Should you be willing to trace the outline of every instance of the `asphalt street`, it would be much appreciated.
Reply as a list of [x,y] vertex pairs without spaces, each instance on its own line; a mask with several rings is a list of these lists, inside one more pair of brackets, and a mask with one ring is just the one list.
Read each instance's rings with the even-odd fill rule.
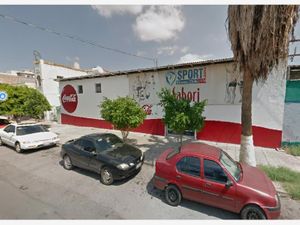
[[98,175],[81,169],[76,169],[68,171],[62,167],[59,153],[60,147],[56,147],[33,151],[29,151],[22,154],[18,154],[12,149],[5,146],[0,146],[0,218],[3,219],[239,219],[238,215],[218,209],[189,201],[183,201],[181,205],[177,207],[173,207],[166,204],[161,192],[153,188],[151,180],[154,173],[154,168],[145,164],[140,173],[135,176],[125,180],[117,182],[111,186],[106,186],[100,183]]

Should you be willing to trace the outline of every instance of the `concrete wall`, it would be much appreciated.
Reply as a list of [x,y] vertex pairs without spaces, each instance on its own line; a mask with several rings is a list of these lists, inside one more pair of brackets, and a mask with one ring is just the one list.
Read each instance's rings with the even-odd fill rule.
[[[127,76],[115,76],[117,77],[97,78],[92,79],[76,80],[67,82],[67,84],[72,85],[75,89],[77,93],[78,101],[78,105],[76,109],[72,114],[73,116],[91,118],[100,119],[100,110],[99,106],[105,97],[112,99],[114,99],[120,96],[125,96],[129,94],[128,86],[128,80]],[[96,93],[95,88],[95,83],[101,83],[102,93]],[[79,84],[83,86],[83,93],[79,94],[77,89]],[[61,108],[61,113],[70,114],[62,106]],[[60,94],[63,88],[65,83],[60,84]]]
[[[84,91],[83,95],[77,93],[78,99],[78,104],[76,109],[73,113],[69,113],[62,109],[63,117],[62,122],[85,126],[91,126],[110,128],[107,124],[102,123],[98,106],[103,97],[114,98],[118,96],[124,96],[128,95],[136,99],[148,114],[144,124],[136,130],[141,132],[162,135],[165,133],[162,121],[163,113],[157,94],[162,88],[168,88],[179,97],[183,97],[190,98],[194,101],[199,101],[207,99],[208,103],[204,113],[206,120],[205,126],[203,130],[197,134],[197,139],[234,143],[240,143],[241,127],[240,123],[241,119],[241,109],[242,75],[234,71],[232,63],[209,64],[208,65],[188,66],[185,68],[170,70],[164,70],[156,72],[141,72],[133,74],[103,78],[86,79],[82,80],[64,81],[60,83],[60,94],[66,85],[71,85],[77,90],[77,85],[83,85]],[[254,145],[270,147],[279,147],[281,142],[284,106],[286,66],[282,64],[271,72],[267,81],[255,83],[253,89],[253,121]],[[95,83],[99,81],[102,85],[102,94],[95,94]]]
[[39,66],[41,81],[41,85],[39,88],[41,91],[45,96],[49,102],[51,106],[56,107],[56,106],[60,106],[60,102],[59,98],[60,96],[59,87],[59,83],[54,80],[58,77],[56,76],[61,76],[65,78],[85,75],[88,73],[85,71],[57,64],[47,62],[43,60],[40,60],[39,64],[35,66]]
[[300,80],[290,80],[287,84],[287,89],[285,101],[284,117],[283,134],[283,143],[300,143]]

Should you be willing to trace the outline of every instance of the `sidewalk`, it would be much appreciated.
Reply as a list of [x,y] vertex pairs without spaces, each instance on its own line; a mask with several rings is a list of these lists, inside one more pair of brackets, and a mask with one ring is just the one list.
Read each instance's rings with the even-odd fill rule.
[[[174,147],[178,145],[175,137],[166,137],[146,134],[140,133],[130,132],[128,137],[130,143],[141,149],[145,154],[145,163],[153,166],[157,157],[165,150],[170,147]],[[277,166],[283,166],[300,172],[300,158],[287,154],[283,151],[279,151],[274,149],[259,147],[255,147],[255,151],[257,164]],[[61,141],[59,142],[62,144],[71,139],[77,138],[83,135],[99,132],[102,133],[113,133],[121,137],[121,132],[117,130],[109,130],[97,128],[85,127],[81,127],[69,125],[51,123],[51,131],[58,133]],[[225,151],[234,159],[238,161],[239,159],[239,145],[234,144],[220,143],[215,142],[201,141],[201,142],[222,148]],[[184,140],[184,142],[188,142],[190,140]],[[198,139],[197,142],[200,142]]]

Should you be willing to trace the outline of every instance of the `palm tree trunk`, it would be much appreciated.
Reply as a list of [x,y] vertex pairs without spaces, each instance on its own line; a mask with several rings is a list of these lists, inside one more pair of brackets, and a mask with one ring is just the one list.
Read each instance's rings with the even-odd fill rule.
[[252,128],[252,96],[253,78],[250,73],[250,72],[249,68],[245,68],[244,73],[243,85],[242,102],[242,106],[241,110],[242,110],[241,116],[242,126],[241,145],[240,150],[240,162],[244,162],[252,166],[256,166],[255,154],[254,149],[253,141]]

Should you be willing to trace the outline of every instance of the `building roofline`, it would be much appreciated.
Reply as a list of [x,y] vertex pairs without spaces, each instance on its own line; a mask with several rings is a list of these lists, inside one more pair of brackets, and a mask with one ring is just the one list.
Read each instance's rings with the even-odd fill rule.
[[[43,60],[43,64],[51,65],[55,66],[69,69],[77,71],[86,72],[88,72],[88,70],[83,69],[79,69],[69,66],[61,64],[56,63],[54,62]],[[33,63],[37,63],[36,61]]]
[[89,79],[107,77],[114,76],[129,75],[134,73],[155,72],[170,69],[177,69],[189,66],[192,67],[199,66],[203,66],[213,64],[219,64],[224,63],[233,62],[233,58],[222,58],[224,59],[209,60],[197,62],[193,62],[177,64],[161,66],[157,67],[144,68],[128,70],[111,72],[102,73],[97,74],[80,76],[66,78],[58,79],[55,80],[60,81],[67,81],[76,80]]

